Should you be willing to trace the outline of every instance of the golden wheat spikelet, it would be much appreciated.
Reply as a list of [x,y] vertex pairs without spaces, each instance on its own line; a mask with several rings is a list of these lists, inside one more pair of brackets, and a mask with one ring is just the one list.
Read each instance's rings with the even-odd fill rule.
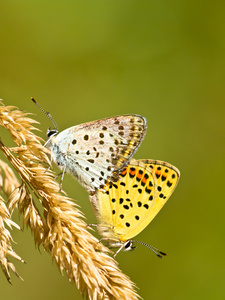
[[[16,145],[13,149],[6,147],[0,140],[0,149],[4,154],[12,168],[0,161],[0,187],[7,200],[8,208],[6,206],[2,197],[0,199],[0,224],[4,224],[0,228],[0,266],[10,282],[10,269],[21,278],[16,271],[14,266],[9,260],[8,256],[13,256],[19,260],[24,261],[13,251],[10,243],[12,239],[10,233],[5,229],[5,225],[20,227],[11,220],[11,216],[16,206],[23,217],[23,223],[30,228],[34,236],[35,243],[39,246],[43,246],[45,250],[49,252],[56,263],[60,271],[66,273],[70,281],[74,282],[80,290],[88,299],[118,299],[131,300],[140,298],[134,290],[134,284],[121,272],[113,258],[106,253],[110,251],[86,230],[87,225],[83,220],[83,216],[74,202],[66,196],[59,193],[59,184],[54,180],[55,174],[48,169],[49,162],[48,151],[41,143],[42,139],[32,132],[37,129],[33,126],[37,121],[29,118],[27,114],[12,106],[6,106],[0,101],[0,125],[9,131]],[[38,210],[36,203],[37,199],[43,207],[43,213]],[[19,176],[19,182],[14,172]]]

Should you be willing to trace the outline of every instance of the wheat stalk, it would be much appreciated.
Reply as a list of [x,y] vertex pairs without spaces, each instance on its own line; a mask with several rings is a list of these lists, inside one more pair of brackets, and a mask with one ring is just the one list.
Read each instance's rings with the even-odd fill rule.
[[[66,196],[59,193],[59,184],[54,180],[55,174],[48,169],[49,161],[48,154],[48,150],[41,145],[42,139],[33,133],[36,128],[32,126],[36,121],[28,117],[28,115],[12,106],[5,106],[0,101],[0,125],[7,129],[10,133],[17,146],[10,148],[6,147],[0,140],[0,149],[4,154],[15,171],[19,175],[20,181],[17,180],[11,169],[2,162],[0,164],[0,186],[5,194],[8,198],[8,210],[0,197],[0,264],[8,280],[10,281],[10,269],[18,276],[14,266],[8,259],[9,255],[13,256],[22,261],[22,259],[13,251],[10,243],[12,239],[8,231],[5,229],[4,225],[19,227],[11,220],[10,216],[16,207],[23,216],[23,223],[30,228],[33,233],[35,243],[39,246],[43,246],[46,251],[50,252],[60,271],[66,273],[70,281],[75,282],[81,293],[89,299],[97,300],[100,299],[128,299],[130,300],[139,298],[134,289],[134,284],[130,281],[128,277],[121,272],[113,258],[107,254],[109,250],[105,247],[94,237],[86,230],[87,226],[83,220],[83,216],[76,205]],[[43,213],[41,213],[35,204],[38,199],[43,207]]]

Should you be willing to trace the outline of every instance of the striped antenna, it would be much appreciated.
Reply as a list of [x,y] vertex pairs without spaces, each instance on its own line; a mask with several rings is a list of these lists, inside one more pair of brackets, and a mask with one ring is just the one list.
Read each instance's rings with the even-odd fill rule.
[[53,118],[50,113],[45,111],[36,101],[32,96],[31,99],[39,108],[50,120],[55,128],[55,129],[58,133],[58,126],[56,122]]

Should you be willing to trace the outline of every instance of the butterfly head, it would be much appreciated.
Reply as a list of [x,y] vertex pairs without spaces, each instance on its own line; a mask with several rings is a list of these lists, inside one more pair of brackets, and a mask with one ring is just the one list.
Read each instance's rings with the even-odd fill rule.
[[135,241],[129,240],[124,243],[121,243],[121,245],[119,249],[118,249],[114,255],[114,259],[116,256],[121,250],[126,251],[131,251],[135,249],[137,247],[132,245],[134,244],[132,243],[138,243],[145,246],[146,247],[153,251],[157,256],[158,257],[162,259],[164,255],[165,257],[166,255],[167,254],[150,245],[140,241]]
[[137,246],[133,246],[133,242],[130,240],[129,240],[124,244],[123,251],[133,251],[136,247]]
[[50,126],[47,130],[46,137],[47,135],[47,139],[48,139],[53,136],[57,134],[58,133],[58,129],[57,128],[51,129],[51,128]]

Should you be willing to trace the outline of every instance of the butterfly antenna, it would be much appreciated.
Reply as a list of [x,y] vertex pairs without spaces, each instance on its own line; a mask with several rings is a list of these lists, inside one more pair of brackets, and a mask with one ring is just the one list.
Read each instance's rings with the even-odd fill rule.
[[158,257],[162,259],[164,255],[165,257],[166,255],[167,254],[150,245],[140,241],[132,241],[140,244],[141,244],[148,248],[156,254],[157,256]]
[[32,96],[31,99],[39,108],[50,120],[57,131],[58,131],[58,126],[56,122],[53,118],[50,113],[45,111],[36,101]]

